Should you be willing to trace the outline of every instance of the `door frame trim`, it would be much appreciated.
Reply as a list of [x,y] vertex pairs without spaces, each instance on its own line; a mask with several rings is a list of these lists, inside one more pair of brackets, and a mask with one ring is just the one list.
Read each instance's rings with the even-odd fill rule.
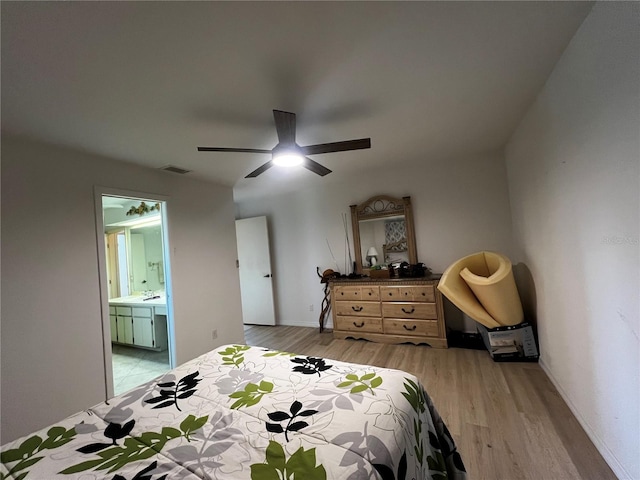
[[113,196],[147,200],[153,199],[163,202],[166,208],[160,210],[162,225],[164,273],[165,279],[165,293],[167,301],[167,327],[169,358],[169,368],[174,368],[176,364],[172,285],[171,267],[172,263],[167,216],[170,197],[160,194],[128,190],[94,185],[94,200],[98,271],[98,278],[103,344],[103,363],[105,382],[105,400],[114,397],[111,338],[108,295],[106,252],[104,241],[104,228],[102,196]]

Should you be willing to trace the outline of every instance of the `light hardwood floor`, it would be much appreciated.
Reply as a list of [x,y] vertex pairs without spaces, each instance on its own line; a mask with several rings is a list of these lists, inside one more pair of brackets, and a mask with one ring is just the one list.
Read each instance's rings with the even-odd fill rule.
[[404,370],[419,377],[456,441],[470,478],[474,480],[563,480],[567,479],[594,480],[617,479],[605,462],[539,365],[535,363],[495,363],[486,351],[453,348],[447,349],[435,349],[425,346],[378,344],[360,340],[334,340],[330,331],[320,334],[316,328],[276,326],[245,326],[246,344],[345,361]]

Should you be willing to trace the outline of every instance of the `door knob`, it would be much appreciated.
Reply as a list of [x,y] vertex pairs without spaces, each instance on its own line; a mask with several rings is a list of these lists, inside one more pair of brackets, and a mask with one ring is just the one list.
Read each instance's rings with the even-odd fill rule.
[[273,276],[270,274],[266,274],[265,276],[264,274],[264,278],[269,278]]

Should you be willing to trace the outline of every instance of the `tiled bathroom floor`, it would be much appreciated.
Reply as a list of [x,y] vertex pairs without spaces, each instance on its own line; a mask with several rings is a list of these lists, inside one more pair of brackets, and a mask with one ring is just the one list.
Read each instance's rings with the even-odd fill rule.
[[114,389],[114,395],[119,395],[168,371],[169,369],[169,355],[168,350],[158,352],[142,349],[112,344],[112,357]]

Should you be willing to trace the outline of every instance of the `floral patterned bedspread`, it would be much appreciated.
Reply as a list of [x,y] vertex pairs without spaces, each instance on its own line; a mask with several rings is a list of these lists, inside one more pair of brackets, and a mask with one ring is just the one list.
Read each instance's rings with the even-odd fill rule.
[[138,388],[72,416],[52,426],[3,446],[1,452],[0,479],[51,479],[58,478],[130,480],[204,479],[301,480],[344,479],[466,479],[464,467],[451,436],[421,385],[414,376],[404,372],[240,345],[228,345],[207,353]]

